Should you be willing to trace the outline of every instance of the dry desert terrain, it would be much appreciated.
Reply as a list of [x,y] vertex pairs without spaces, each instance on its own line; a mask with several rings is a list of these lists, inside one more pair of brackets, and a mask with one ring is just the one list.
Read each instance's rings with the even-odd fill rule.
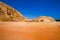
[[59,23],[47,23],[41,22],[43,23],[37,22],[38,23],[34,22],[0,22],[0,40],[60,40],[60,25],[57,24]]

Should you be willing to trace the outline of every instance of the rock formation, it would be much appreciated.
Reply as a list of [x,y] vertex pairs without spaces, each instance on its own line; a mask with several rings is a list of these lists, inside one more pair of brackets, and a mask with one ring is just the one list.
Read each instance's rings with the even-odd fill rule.
[[0,21],[14,21],[27,22],[54,22],[55,20],[53,18],[45,16],[42,16],[32,20],[30,20],[26,18],[20,13],[18,11],[11,7],[6,4],[5,4],[2,2],[0,2]]
[[39,17],[31,21],[40,22],[55,22],[55,19],[51,18],[53,17],[51,17],[43,16]]
[[25,17],[20,13],[18,11],[7,5],[2,2],[0,2],[0,21],[25,21]]

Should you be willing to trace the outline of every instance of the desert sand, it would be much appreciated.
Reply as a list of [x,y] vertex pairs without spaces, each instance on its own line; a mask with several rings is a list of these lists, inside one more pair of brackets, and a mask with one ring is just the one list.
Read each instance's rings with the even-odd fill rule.
[[43,23],[37,22],[38,23],[34,22],[0,22],[0,40],[60,40],[60,25],[59,27],[58,23],[47,23],[41,22]]

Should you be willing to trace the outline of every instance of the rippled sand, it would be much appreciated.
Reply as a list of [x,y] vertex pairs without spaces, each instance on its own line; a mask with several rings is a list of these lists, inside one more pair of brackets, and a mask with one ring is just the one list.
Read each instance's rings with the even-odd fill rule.
[[0,40],[60,40],[60,25],[57,24],[59,23],[43,23],[29,22],[0,22]]

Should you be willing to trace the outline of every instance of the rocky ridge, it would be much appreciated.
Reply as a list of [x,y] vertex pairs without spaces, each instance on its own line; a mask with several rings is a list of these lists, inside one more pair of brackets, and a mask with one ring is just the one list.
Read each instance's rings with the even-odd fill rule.
[[0,21],[14,21],[19,22],[17,21],[24,22],[55,22],[55,19],[51,18],[53,17],[42,16],[32,20],[30,20],[26,18],[19,12],[13,8],[2,2],[0,2]]

